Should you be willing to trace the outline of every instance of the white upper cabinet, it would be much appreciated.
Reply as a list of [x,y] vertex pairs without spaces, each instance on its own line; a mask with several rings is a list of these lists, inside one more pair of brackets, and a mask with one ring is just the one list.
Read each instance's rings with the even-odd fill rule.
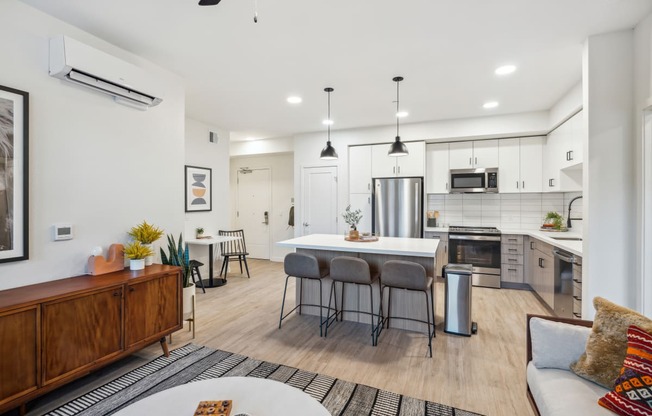
[[479,168],[493,168],[497,167],[499,162],[498,151],[498,140],[483,140],[479,141],[459,142],[450,143],[450,155],[449,157],[450,169]]
[[449,143],[442,143],[440,144],[430,144],[426,145],[426,192],[434,194],[448,193],[449,169]]
[[[583,139],[584,135],[583,114],[582,110],[548,134],[546,144],[544,148],[543,167],[543,192],[579,190],[576,186],[565,186],[561,182],[561,170],[566,168],[577,167],[583,160]],[[577,181],[572,181],[569,183],[577,183]]]
[[581,111],[572,117],[564,124],[568,124],[567,137],[564,142],[563,150],[564,154],[564,159],[562,162],[562,168],[573,166],[583,162],[583,134],[584,130],[583,119],[583,111]]
[[[520,180],[521,178],[520,189],[521,192],[542,192],[543,158],[543,151],[545,140],[545,136],[538,137],[520,138]],[[500,179],[500,171],[499,176]]]
[[401,177],[424,176],[425,170],[425,142],[411,142],[405,143],[408,149],[409,155],[397,157],[387,155],[390,145],[386,144],[376,145],[371,146],[372,150],[372,178],[391,177]]
[[372,166],[372,151],[371,146],[353,146],[349,148],[349,193],[371,193],[371,184],[372,174],[371,170]]
[[508,139],[500,140],[499,145],[499,171],[498,175],[499,181],[499,193],[516,193],[520,192],[520,139],[516,138],[517,139]]

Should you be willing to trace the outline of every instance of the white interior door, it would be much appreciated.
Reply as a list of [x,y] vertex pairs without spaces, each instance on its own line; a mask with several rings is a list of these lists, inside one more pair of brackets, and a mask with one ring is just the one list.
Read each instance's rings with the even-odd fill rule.
[[302,235],[317,234],[337,234],[337,224],[338,220],[337,205],[337,167],[311,167],[309,168],[304,168],[302,181],[303,185],[303,210]]
[[269,222],[271,218],[271,176],[270,169],[265,168],[261,169],[240,169],[237,173],[237,193],[238,197],[236,218],[238,227],[244,230],[246,245],[249,253],[249,257],[263,259],[270,259],[270,227]]

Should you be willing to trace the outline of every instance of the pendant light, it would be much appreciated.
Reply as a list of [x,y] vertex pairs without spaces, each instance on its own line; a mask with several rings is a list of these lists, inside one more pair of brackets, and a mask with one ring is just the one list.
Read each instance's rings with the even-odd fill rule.
[[327,144],[322,150],[320,155],[320,159],[327,160],[334,160],[338,159],[338,155],[336,151],[332,145],[331,146],[330,133],[331,118],[330,111],[330,93],[335,90],[329,86],[323,90],[328,93],[328,116],[327,123],[328,129]]
[[390,150],[388,152],[388,156],[407,156],[409,153],[407,148],[405,144],[401,142],[399,132],[399,84],[404,78],[399,76],[392,79],[396,84],[397,91],[396,98],[396,133],[395,142],[390,146]]

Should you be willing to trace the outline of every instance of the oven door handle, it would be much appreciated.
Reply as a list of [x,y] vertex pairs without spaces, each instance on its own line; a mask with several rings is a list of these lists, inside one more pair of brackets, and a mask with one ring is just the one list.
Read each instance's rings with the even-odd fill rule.
[[557,249],[553,249],[553,254],[555,257],[572,264],[575,262],[574,256],[571,254],[561,251]]
[[461,240],[484,241],[501,241],[501,237],[499,236],[493,236],[471,235],[463,235],[449,234],[449,239]]

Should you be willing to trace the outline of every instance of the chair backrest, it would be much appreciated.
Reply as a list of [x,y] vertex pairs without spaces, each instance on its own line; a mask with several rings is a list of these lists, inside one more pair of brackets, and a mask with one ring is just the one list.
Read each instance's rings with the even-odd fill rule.
[[284,269],[286,274],[292,276],[318,279],[322,277],[317,258],[313,255],[302,253],[290,253],[285,256],[284,263]]
[[240,230],[219,230],[218,233],[221,236],[226,236],[239,237],[238,239],[228,242],[220,243],[220,248],[222,255],[235,255],[242,254],[246,253],[246,246],[245,241],[244,232],[241,228]]
[[371,283],[371,275],[369,265],[365,260],[358,258],[343,256],[332,258],[330,265],[330,275],[331,279],[336,281],[358,283],[363,284],[367,284]]
[[383,264],[381,276],[383,285],[416,290],[426,290],[428,287],[428,278],[424,267],[417,263],[408,261],[396,260],[390,260]]

